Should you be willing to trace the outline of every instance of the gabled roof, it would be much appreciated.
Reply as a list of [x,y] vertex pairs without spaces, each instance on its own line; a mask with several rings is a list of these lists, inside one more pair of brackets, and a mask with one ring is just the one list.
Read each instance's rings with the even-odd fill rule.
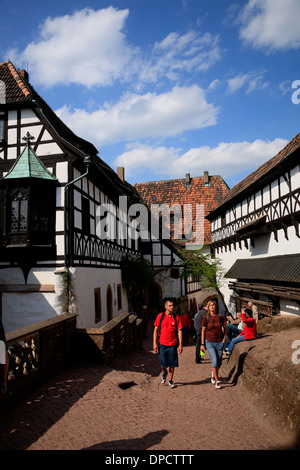
[[[206,176],[196,177],[191,177],[187,173],[186,178],[147,182],[135,184],[135,187],[144,202],[150,207],[155,204],[159,205],[166,204],[170,207],[174,204],[184,205],[191,204],[195,208],[197,204],[204,204],[204,216],[219,204],[229,190],[229,188],[221,176],[211,176],[206,173]],[[204,222],[204,243],[210,243],[210,225],[206,219]]]
[[98,152],[96,148],[89,142],[79,137],[72,132],[54,112],[49,106],[38,94],[29,82],[27,71],[16,69],[14,65],[9,61],[0,63],[0,78],[5,84],[5,103],[9,104],[12,103],[22,103],[26,102],[37,105],[47,119],[51,124],[58,135],[68,144],[89,155],[96,155]]
[[97,148],[91,143],[81,138],[72,132],[35,90],[29,82],[29,78],[26,71],[17,69],[10,61],[0,63],[0,84],[5,83],[5,90],[3,90],[3,85],[0,89],[0,109],[5,105],[12,106],[22,106],[35,107],[47,120],[56,134],[60,142],[66,150],[72,153],[77,152],[83,159],[86,154],[90,156],[93,163],[106,180],[108,187],[118,194],[126,193],[134,197],[138,197],[136,190],[128,183],[120,179],[114,170],[99,157]]
[[3,179],[35,178],[35,179],[50,180],[56,181],[56,179],[47,169],[40,160],[32,149],[27,145],[19,157],[16,161],[11,169]]
[[221,202],[212,212],[207,218],[211,220],[221,211],[225,210],[228,205],[233,203],[233,200],[235,200],[243,198],[247,192],[253,191],[254,187],[264,183],[268,178],[272,179],[277,170],[282,171],[283,166],[287,164],[288,160],[295,157],[295,153],[300,147],[300,132],[277,154],[266,162],[231,189],[226,195]]

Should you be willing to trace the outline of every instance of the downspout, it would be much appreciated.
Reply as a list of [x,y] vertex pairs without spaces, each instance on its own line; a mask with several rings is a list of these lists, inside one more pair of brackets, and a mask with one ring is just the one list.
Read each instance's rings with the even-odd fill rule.
[[64,267],[66,275],[66,285],[67,293],[66,291],[67,299],[67,314],[69,311],[69,278],[70,280],[68,253],[67,254],[68,246],[68,241],[70,241],[70,237],[68,223],[67,211],[68,191],[69,187],[85,177],[89,175],[89,169],[91,162],[91,156],[84,156],[84,162],[86,166],[86,172],[72,181],[66,184],[64,188],[64,230],[65,234],[64,239]]

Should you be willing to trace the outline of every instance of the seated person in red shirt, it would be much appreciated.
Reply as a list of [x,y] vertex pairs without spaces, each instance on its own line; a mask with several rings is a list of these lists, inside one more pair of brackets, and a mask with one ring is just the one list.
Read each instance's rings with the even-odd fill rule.
[[[172,388],[174,388],[173,377],[175,367],[178,367],[178,354],[181,354],[182,350],[182,325],[180,316],[174,314],[174,305],[172,301],[168,300],[165,303],[165,311],[163,316],[163,313],[158,314],[154,323],[153,342],[153,348],[154,352],[159,353],[159,359],[162,371],[161,383],[165,383],[168,371],[166,371],[169,366],[169,380],[168,385]],[[157,341],[157,340],[159,340],[159,347]],[[162,315],[163,319],[161,322]]]
[[256,337],[256,322],[252,315],[252,310],[248,308],[244,308],[242,311],[242,321],[245,325],[242,331],[239,336],[233,338],[226,350],[226,354],[229,356],[231,353],[235,345],[239,342],[247,340],[255,339]]

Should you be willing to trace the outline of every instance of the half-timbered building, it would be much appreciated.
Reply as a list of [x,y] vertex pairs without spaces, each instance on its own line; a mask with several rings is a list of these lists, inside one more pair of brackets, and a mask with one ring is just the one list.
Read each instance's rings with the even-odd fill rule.
[[283,313],[300,315],[300,166],[300,133],[276,155],[231,189],[218,207],[207,216],[211,222],[212,234],[212,249],[221,260],[227,274],[222,289],[227,305],[238,308],[252,300],[261,312],[266,314]]
[[[210,223],[205,217],[208,213],[216,207],[229,191],[229,187],[220,175],[211,175],[206,170],[202,176],[192,177],[190,173],[186,173],[185,178],[173,179],[147,182],[135,184],[135,188],[139,193],[142,199],[156,217],[161,216],[165,227],[171,238],[180,248],[194,251],[199,249],[209,254],[209,248],[211,241],[211,232]],[[190,312],[195,313],[198,309],[198,305],[211,296],[217,296],[217,292],[212,289],[203,289],[202,278],[198,275],[195,275],[187,277],[185,289]]]
[[[0,190],[1,194],[0,219],[0,314],[7,332],[76,309],[78,328],[91,328],[101,326],[112,318],[128,309],[128,299],[122,283],[120,264],[125,254],[142,255],[148,258],[152,266],[173,269],[180,263],[175,246],[158,238],[143,240],[138,236],[130,236],[129,230],[138,231],[134,215],[130,217],[128,208],[141,202],[138,192],[100,158],[94,145],[74,134],[57,116],[31,85],[26,71],[16,69],[11,61],[0,63]],[[178,297],[184,293],[182,280],[177,274],[166,281],[162,279],[153,286],[159,303],[164,296]]]

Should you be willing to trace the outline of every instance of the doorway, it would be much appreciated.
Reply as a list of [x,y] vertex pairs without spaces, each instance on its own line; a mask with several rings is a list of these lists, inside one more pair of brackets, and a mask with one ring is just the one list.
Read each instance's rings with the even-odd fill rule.
[[108,285],[107,290],[106,297],[107,315],[107,322],[113,319],[113,303],[112,294],[112,290],[110,285]]

